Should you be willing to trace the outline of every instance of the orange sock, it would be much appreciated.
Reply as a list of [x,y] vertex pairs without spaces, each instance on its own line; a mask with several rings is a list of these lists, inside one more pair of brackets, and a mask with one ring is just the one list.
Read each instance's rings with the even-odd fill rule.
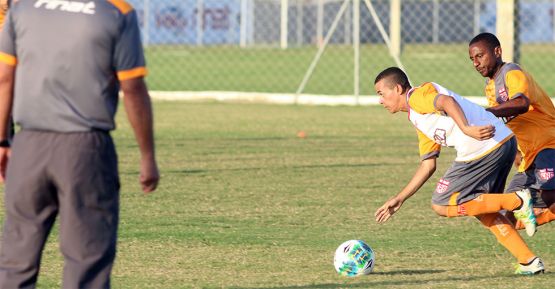
[[460,205],[452,206],[448,206],[447,211],[447,217],[466,216],[475,216],[484,214],[493,213],[503,210],[511,211],[519,207],[523,201],[514,193],[508,194],[483,194],[471,200]]
[[[554,220],[555,220],[555,215],[553,212],[546,208],[535,208],[534,210],[536,215],[537,223],[538,226],[548,223]],[[520,222],[522,221],[516,221],[515,228],[518,230],[524,229],[526,227]]]
[[503,246],[517,259],[519,263],[527,263],[535,257],[522,238],[512,225],[510,221],[503,215],[499,213],[491,213],[478,216],[477,217],[483,225],[489,229],[495,236],[498,242]]

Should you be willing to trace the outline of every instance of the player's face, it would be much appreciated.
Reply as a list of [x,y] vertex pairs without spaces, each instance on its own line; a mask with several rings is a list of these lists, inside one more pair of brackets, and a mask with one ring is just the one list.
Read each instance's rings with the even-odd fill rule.
[[480,41],[469,46],[469,57],[473,64],[476,70],[484,77],[493,78],[498,68],[498,62],[501,62],[501,48],[499,47],[492,48],[483,41]]
[[382,79],[375,84],[375,90],[379,97],[379,101],[382,106],[387,109],[391,113],[395,113],[401,110],[401,106],[400,99],[403,97],[400,93],[401,90],[400,85],[393,85],[386,79]]

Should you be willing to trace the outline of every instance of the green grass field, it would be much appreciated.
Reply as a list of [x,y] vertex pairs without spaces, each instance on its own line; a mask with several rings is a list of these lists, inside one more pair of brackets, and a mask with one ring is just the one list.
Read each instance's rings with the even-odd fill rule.
[[[153,46],[146,49],[148,65],[151,73],[148,79],[150,88],[154,90],[199,91],[235,91],[258,92],[293,93],[297,90],[317,50],[316,47],[300,47],[283,50],[278,48],[260,47],[245,49],[234,47],[209,47],[199,48],[179,46]],[[437,82],[462,95],[483,95],[484,80],[474,69],[468,57],[468,44],[438,45],[422,44],[404,46],[401,60],[415,85],[430,81]],[[340,94],[353,95],[353,48],[349,46],[331,45],[325,52],[304,92],[308,93],[333,95]],[[521,50],[521,62],[523,67],[533,74],[537,81],[551,96],[555,96],[555,75],[552,70],[555,65],[555,45],[522,45]],[[383,44],[361,46],[360,81],[360,94],[365,95],[373,95],[372,84],[375,77],[384,68],[396,65]]]
[[[555,228],[552,224],[540,227],[538,235],[524,240],[544,259],[548,272],[541,276],[521,277],[512,275],[514,260],[477,221],[471,218],[450,219],[437,217],[430,207],[431,192],[437,180],[453,159],[453,151],[443,151],[435,176],[388,223],[379,225],[372,220],[375,210],[409,180],[418,163],[416,135],[403,114],[390,116],[382,107],[327,107],[175,102],[155,102],[157,152],[162,178],[158,192],[146,196],[141,193],[138,183],[138,150],[123,110],[118,113],[118,130],[113,134],[119,151],[122,186],[121,219],[117,260],[113,274],[113,288],[206,288],[325,289],[348,288],[552,288],[555,281]],[[333,268],[333,253],[338,245],[347,239],[364,239],[373,247],[377,254],[375,270],[371,275],[354,278],[340,277]],[[58,250],[58,236],[55,232],[49,239],[44,256],[39,288],[60,288],[62,259]],[[303,139],[295,137],[298,130],[305,130],[309,137]]]

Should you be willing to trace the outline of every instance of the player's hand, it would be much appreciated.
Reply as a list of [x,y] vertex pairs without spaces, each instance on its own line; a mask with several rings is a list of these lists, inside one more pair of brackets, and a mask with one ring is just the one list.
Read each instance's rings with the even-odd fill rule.
[[466,126],[463,132],[467,135],[475,139],[480,140],[486,140],[492,138],[495,134],[495,127],[492,125],[487,125],[483,126]]
[[11,151],[11,149],[10,148],[0,147],[0,182],[5,184],[7,166],[9,159]]
[[158,184],[160,177],[158,169],[156,162],[153,158],[148,158],[141,161],[140,182],[142,189],[144,193],[149,193],[155,190]]
[[374,216],[377,223],[383,223],[387,221],[393,214],[399,210],[403,203],[399,198],[395,196],[382,205],[376,212]]

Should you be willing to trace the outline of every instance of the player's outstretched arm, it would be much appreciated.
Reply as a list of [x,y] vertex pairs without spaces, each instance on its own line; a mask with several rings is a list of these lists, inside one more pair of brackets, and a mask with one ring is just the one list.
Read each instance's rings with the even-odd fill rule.
[[[13,99],[13,87],[15,76],[15,66],[8,65],[0,61],[0,140],[7,140],[8,136],[7,134]],[[0,147],[0,182],[4,182],[7,164],[9,159],[10,149],[7,147]]]
[[511,117],[516,116],[520,114],[526,113],[529,109],[530,104],[530,100],[524,95],[520,95],[516,97],[509,100],[505,102],[500,103],[499,105],[488,108],[486,110],[492,113],[497,117]]
[[379,223],[383,223],[387,221],[394,213],[398,211],[404,202],[418,191],[425,182],[432,176],[435,171],[436,167],[436,156],[428,159],[423,160],[412,178],[402,191],[395,196],[391,198],[380,207],[375,213],[375,220]]
[[143,192],[148,193],[156,189],[160,177],[156,161],[155,154],[153,130],[153,119],[151,102],[146,85],[142,77],[138,77],[122,81],[121,86],[124,96],[124,104],[130,124],[133,128],[139,147],[141,156],[140,173],[140,181]]
[[453,119],[462,132],[469,136],[478,140],[486,140],[493,137],[495,133],[495,128],[493,125],[477,126],[471,126],[469,125],[465,115],[460,106],[452,97],[444,95],[439,95],[436,101],[436,109],[443,111],[448,114],[447,115]]

